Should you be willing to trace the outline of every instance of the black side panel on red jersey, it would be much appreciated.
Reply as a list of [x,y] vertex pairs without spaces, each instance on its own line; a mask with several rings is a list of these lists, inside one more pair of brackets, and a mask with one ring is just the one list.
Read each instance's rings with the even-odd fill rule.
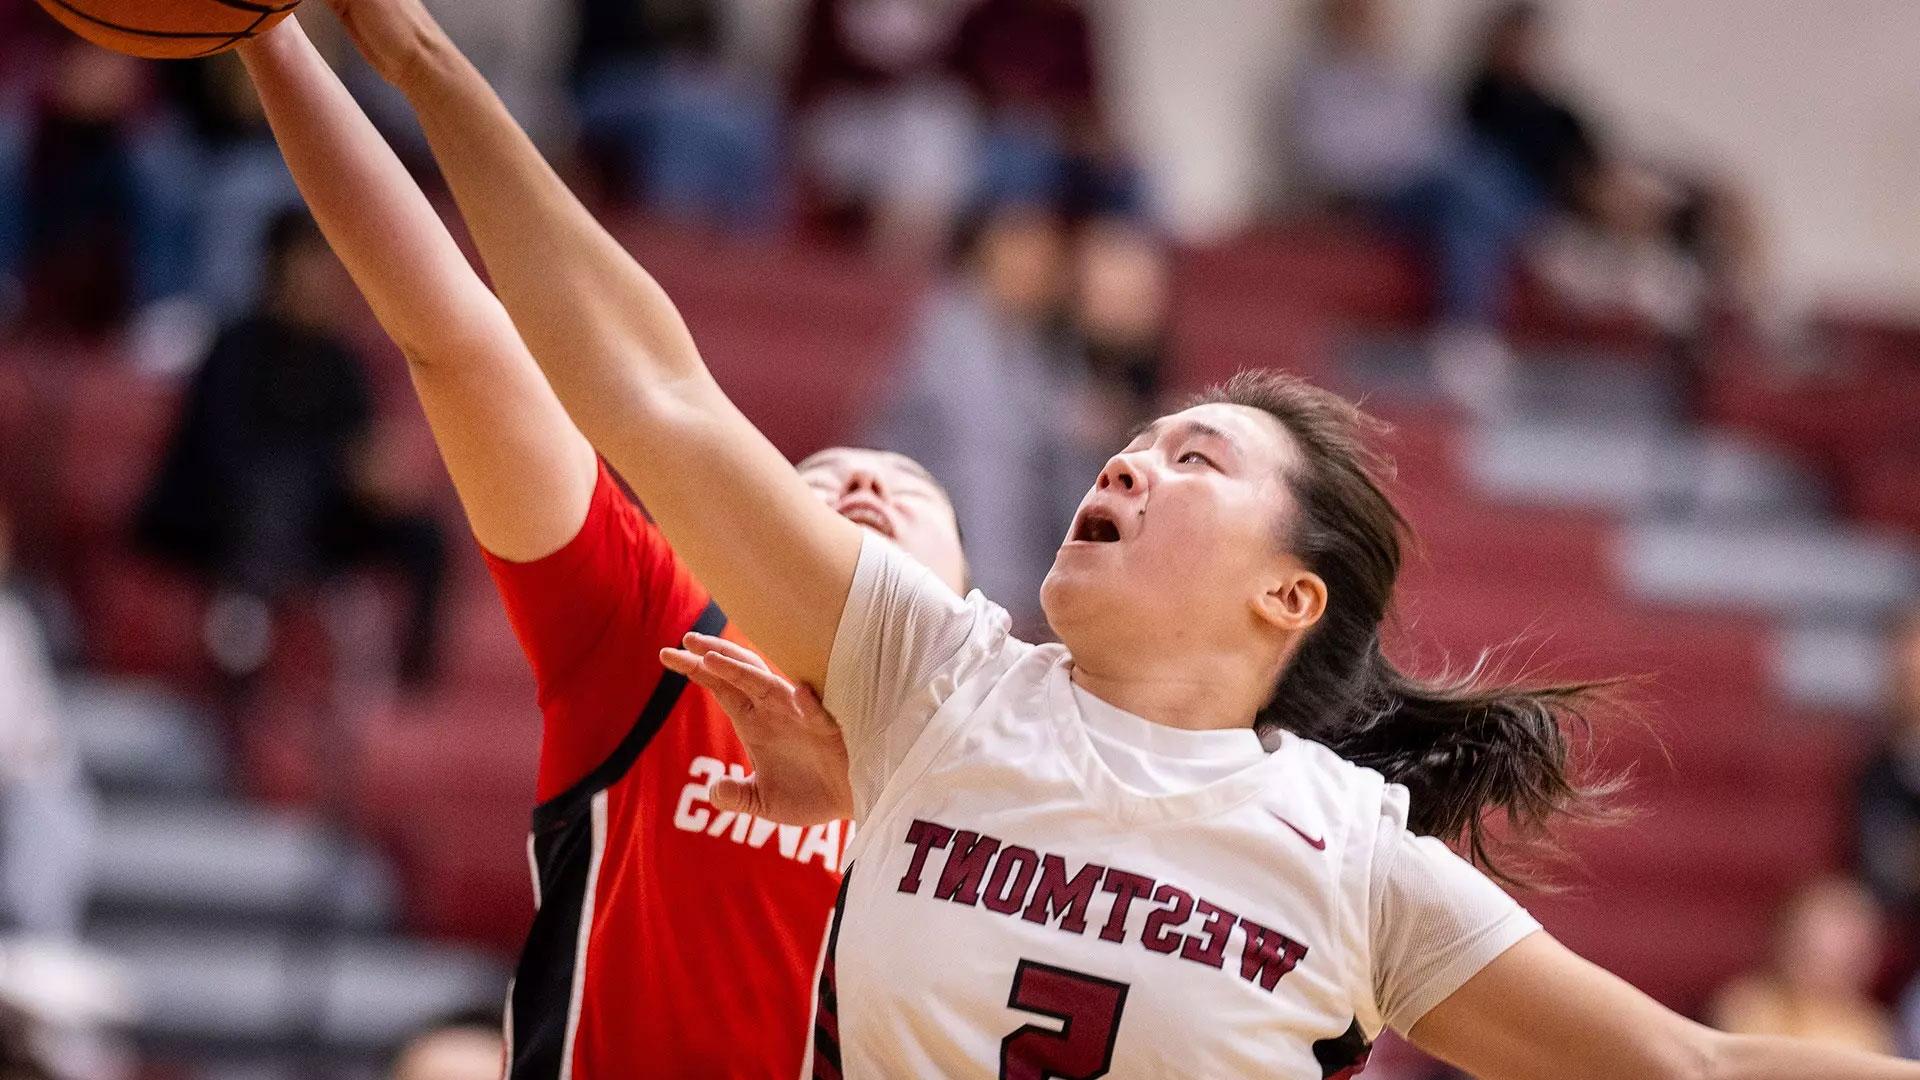
[[[593,796],[612,787],[623,778],[666,721],[688,683],[684,676],[667,670],[625,737],[608,758],[574,786],[535,808],[532,827],[537,834],[570,820],[587,816]],[[727,621],[719,606],[711,601],[689,631],[717,637],[724,631]],[[659,663],[657,656],[634,658],[638,664]]]
[[[508,1080],[554,1080],[563,1075],[569,1031],[577,1021],[573,986],[585,961],[582,925],[591,910],[590,884],[605,841],[603,820],[595,820],[594,799],[623,779],[672,712],[688,685],[686,677],[666,671],[626,736],[612,754],[580,783],[534,809],[532,851],[540,901],[514,974],[509,1015],[512,1056]],[[717,605],[710,604],[690,630],[709,635],[720,635],[727,622]]]
[[534,837],[533,848],[541,900],[517,965],[512,985],[509,1018],[512,1053],[509,1080],[552,1080],[563,1075],[561,1066],[569,1026],[574,1021],[572,991],[577,966],[581,963],[579,929],[586,905],[594,842],[592,817],[589,813]]

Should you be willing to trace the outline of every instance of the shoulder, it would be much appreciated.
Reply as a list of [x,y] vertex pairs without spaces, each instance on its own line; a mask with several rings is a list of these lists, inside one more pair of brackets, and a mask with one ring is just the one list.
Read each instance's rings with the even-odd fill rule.
[[1408,793],[1402,785],[1390,783],[1377,770],[1353,763],[1323,744],[1288,732],[1281,735],[1282,743],[1276,752],[1294,755],[1293,764],[1302,784],[1318,796],[1337,803],[1348,812],[1363,813],[1369,818],[1392,818],[1403,828],[1406,820]]
[[[1013,636],[1011,616],[1004,608],[990,600],[979,589],[973,589],[960,601],[969,620],[966,642],[950,675],[952,688],[982,679],[995,680],[1008,674],[1023,660],[1042,656],[1042,649]],[[1066,654],[1063,646],[1050,646],[1044,654],[1052,662],[1064,662]]]

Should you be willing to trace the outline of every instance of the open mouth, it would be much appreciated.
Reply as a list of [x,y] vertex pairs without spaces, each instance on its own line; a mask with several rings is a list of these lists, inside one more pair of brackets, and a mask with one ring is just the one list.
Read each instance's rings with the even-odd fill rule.
[[1117,542],[1120,538],[1119,530],[1114,519],[1104,511],[1096,508],[1089,508],[1081,513],[1077,519],[1070,539],[1074,541],[1093,543],[1106,543]]
[[895,530],[890,518],[879,508],[867,503],[854,503],[840,508],[839,512],[843,517],[859,526],[867,528],[890,539],[895,538]]

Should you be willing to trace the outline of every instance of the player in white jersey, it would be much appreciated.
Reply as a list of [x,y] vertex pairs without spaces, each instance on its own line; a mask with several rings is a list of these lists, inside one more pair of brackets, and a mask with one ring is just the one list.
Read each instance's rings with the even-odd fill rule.
[[[842,715],[855,799],[866,816],[825,969],[821,1036],[855,1075],[1121,1076],[1237,1073],[1310,1078],[1353,1068],[1314,1049],[1403,1023],[1415,1043],[1483,1077],[1920,1080],[1920,1067],[1777,1040],[1720,1035],[1680,1018],[1558,945],[1443,854],[1404,835],[1401,816],[1455,822],[1502,798],[1522,811],[1552,809],[1569,794],[1550,702],[1498,694],[1486,701],[1412,683],[1383,665],[1376,638],[1397,571],[1396,514],[1366,476],[1347,405],[1280,376],[1256,376],[1236,394],[1162,418],[1103,468],[1047,581],[1042,602],[1062,646],[1035,649],[1013,640],[992,605],[943,593],[822,503],[720,390],[667,296],[576,200],[418,0],[329,0],[363,54],[412,104],[512,320],[577,425],[634,487],[674,547],[748,636],[797,682],[823,687]],[[1297,737],[1301,732],[1428,785],[1406,796]],[[1277,753],[1252,757],[1255,726],[1280,733]]]

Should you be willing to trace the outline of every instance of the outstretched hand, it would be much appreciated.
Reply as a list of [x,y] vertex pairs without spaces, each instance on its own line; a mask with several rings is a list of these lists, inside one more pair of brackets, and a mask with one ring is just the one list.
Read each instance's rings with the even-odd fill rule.
[[755,652],[719,637],[688,633],[682,647],[661,650],[662,664],[712,693],[725,710],[748,751],[755,773],[745,781],[723,779],[714,784],[708,800],[722,811],[734,811],[785,824],[810,825],[851,816],[853,809],[846,748],[839,727],[810,690],[775,674]]
[[443,39],[445,33],[420,0],[323,0],[339,19],[348,36],[372,67],[388,82],[402,88],[408,74],[433,44]]

